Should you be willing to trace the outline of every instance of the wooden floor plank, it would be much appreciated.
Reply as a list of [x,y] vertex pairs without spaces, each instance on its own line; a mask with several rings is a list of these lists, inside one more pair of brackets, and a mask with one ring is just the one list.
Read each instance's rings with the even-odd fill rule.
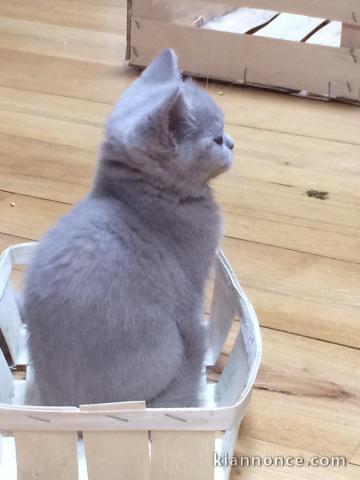
[[0,141],[4,149],[0,154],[0,182],[2,190],[67,203],[74,203],[84,196],[90,186],[90,179],[96,163],[96,153],[72,146],[49,143],[27,138],[9,135],[4,136],[0,132]]
[[304,138],[300,135],[288,135],[280,132],[242,127],[227,124],[226,129],[235,141],[235,162],[229,173],[231,177],[236,177],[240,190],[243,178],[253,178],[293,187],[298,187],[305,191],[311,189],[315,189],[329,192],[329,197],[334,192],[344,195],[360,197],[359,164],[360,146],[336,141],[321,140],[317,138]]
[[54,1],[49,4],[48,0],[36,0],[36,5],[28,0],[2,0],[0,3],[0,16],[28,20],[56,25],[68,26],[78,28],[82,28],[91,31],[101,31],[118,33],[124,24],[126,1],[122,0],[91,1],[73,0],[58,0]]
[[[333,198],[322,200],[308,197],[302,189],[291,189],[291,195],[287,193],[288,188],[284,186],[243,178],[239,187],[230,178],[217,181],[215,190],[224,212],[226,235],[236,238],[339,259],[360,263],[360,231],[357,210],[360,201],[351,197],[333,194]],[[89,144],[93,143],[93,149],[89,151],[79,147],[39,141],[39,138],[25,139],[21,137],[8,136],[3,141],[4,149],[0,155],[1,161],[0,169],[1,175],[0,188],[7,191],[56,200],[67,203],[73,203],[81,198],[90,187],[92,174],[95,167],[98,144],[102,133],[95,131]],[[70,133],[67,141],[77,140],[75,131],[69,126]],[[22,154],[24,147],[27,153],[25,158]],[[36,163],[30,163],[31,159],[36,159]],[[13,148],[16,141],[17,148]],[[61,123],[55,123],[61,127]]]
[[276,444],[297,449],[309,450],[319,455],[346,455],[349,460],[359,439],[360,419],[359,413],[360,403],[360,374],[358,369],[360,354],[358,350],[347,348],[272,330],[262,329],[264,344],[264,352],[262,365],[253,396],[250,411],[241,428],[241,435],[250,436],[269,442],[274,442],[274,432],[276,432]]
[[1,233],[0,234],[0,253],[8,247],[15,244],[30,241],[27,239],[23,238],[12,235],[8,235]]
[[[333,102],[322,102],[268,92],[261,92],[256,89],[226,86],[226,88],[210,81],[207,85],[209,90],[214,96],[225,113],[227,121],[235,125],[245,125],[258,129],[264,129],[316,138],[340,141],[360,145],[358,126],[360,119],[360,107]],[[219,96],[218,91],[224,93]]]
[[357,213],[360,206],[360,199],[333,194],[333,198],[322,200],[315,198],[310,198],[302,189],[290,188],[273,184],[243,179],[240,185],[230,185],[226,179],[218,181],[215,191],[225,214],[225,233],[229,236],[286,248],[360,263],[360,220]]
[[[241,143],[237,148],[234,165],[230,171],[216,182],[225,192],[237,189],[240,194],[245,195],[245,190],[263,188],[262,183],[268,183],[269,194],[276,190],[280,196],[285,189],[293,188],[291,197],[305,202],[306,191],[313,190],[327,192],[326,201],[316,202],[321,211],[330,207],[345,205],[349,202],[357,202],[360,197],[358,174],[359,167],[357,159],[360,152],[359,147],[351,145],[334,144],[332,153],[326,141],[323,149],[314,148],[314,153],[318,154],[318,162],[309,162],[305,152],[298,152],[292,155],[290,151],[290,140],[288,146],[282,142],[283,135],[265,131],[265,135],[252,130],[240,129],[237,135],[242,136]],[[5,122],[0,131],[3,144],[2,155],[12,157],[12,176],[14,183],[23,172],[23,164],[19,170],[18,163],[23,156],[22,163],[26,163],[24,148],[29,149],[29,157],[31,157],[31,151],[38,148],[48,155],[50,151],[55,155],[65,147],[70,154],[87,155],[89,166],[93,164],[101,138],[106,117],[105,110],[99,116],[98,120],[87,129],[82,124],[85,120],[77,120],[75,110],[74,119],[70,119],[70,113],[57,116],[47,112],[39,114],[40,108],[35,112],[19,107],[3,105],[0,100],[0,105],[3,111],[2,116],[17,119],[19,115],[25,116],[24,126],[15,122],[15,131]],[[66,176],[67,166],[66,158],[56,160],[58,172],[63,169],[63,175]],[[41,182],[39,177],[39,185],[33,182],[32,195],[38,195]],[[268,153],[267,148],[278,148],[276,156]],[[335,162],[339,158],[347,159],[339,165]],[[90,178],[93,171],[89,168],[86,175]],[[3,182],[5,177],[1,177],[0,188],[4,189]],[[69,129],[71,133],[71,143],[66,133]],[[91,131],[93,138],[88,141],[88,135]],[[56,134],[50,127],[56,127]],[[298,138],[294,138],[293,143],[297,143]],[[35,167],[28,162],[30,168]],[[68,195],[73,197],[71,190]],[[262,142],[257,146],[261,137]]]
[[0,207],[1,227],[1,233],[23,237],[35,240],[39,239],[44,232],[54,223],[59,216],[65,213],[70,209],[70,205],[58,203],[31,197],[3,192],[0,191]]
[[343,260],[359,264],[359,236],[346,233],[330,232],[326,231],[323,227],[317,228],[316,221],[313,228],[309,223],[304,226],[297,224],[298,219],[294,218],[294,224],[291,218],[275,219],[271,220],[263,217],[261,212],[259,217],[256,212],[237,211],[238,213],[228,212],[225,206],[224,225],[225,223],[225,234],[231,237],[271,246],[279,247],[303,253],[310,253],[314,255],[318,255],[332,259]]
[[33,115],[32,116],[22,113],[10,111],[0,111],[0,132],[4,134],[26,137],[36,141],[41,141],[47,143],[78,147],[93,151],[98,148],[102,132],[99,127],[41,117]]
[[[360,139],[357,126],[360,118],[360,109],[353,106],[334,103],[307,101],[303,99],[236,87],[227,87],[224,95],[220,96],[216,93],[225,89],[210,82],[208,89],[225,112],[227,122],[236,125],[245,125],[250,127],[338,141],[360,145]],[[5,49],[0,49],[0,62],[3,67],[0,72],[0,85],[22,89],[113,104],[120,94],[136,76],[138,70],[130,68],[119,60],[119,66],[80,61]],[[294,123],[294,110],[297,117]]]
[[360,348],[359,308],[360,302],[360,288],[359,284],[360,266],[307,254],[226,238],[223,243],[224,250],[256,308],[261,323],[270,327]]
[[[215,182],[215,190],[225,213],[225,231],[227,236],[360,263],[360,220],[357,214],[360,204],[360,189],[356,189],[360,170],[358,162],[360,146],[311,139],[307,147],[302,148],[302,138],[238,127],[229,130],[239,144],[235,157],[234,168]],[[38,94],[31,100],[31,93],[15,90],[15,100],[10,100],[9,93],[12,89],[2,87],[0,91],[0,136],[2,140],[0,189],[70,203],[82,197],[89,186],[103,132],[103,124],[111,106],[95,103],[91,109],[83,106],[93,103],[81,100]],[[307,193],[315,189],[326,193],[326,199],[310,198]],[[308,154],[311,147],[318,162],[308,161]],[[345,158],[339,166],[339,159]]]
[[90,36],[88,30],[71,27],[67,27],[5,17],[1,17],[1,44],[2,48],[65,58],[111,64],[118,64],[123,60],[125,48],[125,30],[126,26],[119,23],[119,29],[121,33],[115,33],[92,31]]
[[360,466],[360,440],[359,442],[356,446],[354,454],[353,454],[350,458],[351,463],[355,464],[359,466]]
[[0,71],[0,86],[13,87],[32,91],[109,103],[113,104],[121,92],[135,77],[137,70],[124,65],[118,66],[81,61],[6,49],[0,49],[0,63],[3,67]]
[[[360,170],[358,159],[360,154],[360,146],[338,142],[307,139],[305,143],[303,137],[296,135],[285,135],[281,133],[236,126],[227,124],[226,129],[235,141],[235,159],[233,167],[226,178],[235,178],[234,182],[241,186],[242,178],[252,178],[294,187],[300,187],[305,191],[309,189],[316,189],[329,192],[330,198],[333,192],[351,196],[360,197],[358,174]],[[102,131],[104,122],[112,107],[111,105],[77,99],[39,93],[4,87],[0,87],[0,106],[5,117],[7,112],[25,114],[30,117],[43,117],[43,121],[40,125],[41,131],[47,130],[47,118],[74,123],[82,123],[97,127]],[[66,143],[66,134],[62,143]],[[84,130],[84,138],[88,133]]]
[[[0,86],[0,100],[1,110],[13,112],[26,113],[31,115],[67,121],[74,123],[82,123],[102,127],[106,117],[111,111],[112,105],[98,102],[85,100],[63,96],[60,96],[33,91]],[[120,97],[120,90],[114,100]]]
[[[250,242],[227,238],[223,243],[224,250],[239,276],[241,282],[248,292],[257,310],[263,325],[312,337],[321,338],[336,343],[354,346],[360,348],[360,331],[358,323],[358,314],[360,302],[360,289],[359,285],[360,265],[330,259]],[[1,228],[2,233],[33,239],[38,239],[56,220],[61,215],[71,209],[68,205],[27,196],[2,192],[0,196],[0,215],[2,219]]]

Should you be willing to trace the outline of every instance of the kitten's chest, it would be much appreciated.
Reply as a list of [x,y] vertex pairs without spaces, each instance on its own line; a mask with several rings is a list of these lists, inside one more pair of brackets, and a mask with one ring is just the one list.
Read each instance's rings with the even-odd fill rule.
[[205,204],[193,205],[186,205],[179,209],[172,217],[171,226],[168,230],[168,236],[170,247],[182,268],[197,282],[203,282],[211,265],[219,240],[221,225],[221,219],[217,208],[215,204],[209,202]]

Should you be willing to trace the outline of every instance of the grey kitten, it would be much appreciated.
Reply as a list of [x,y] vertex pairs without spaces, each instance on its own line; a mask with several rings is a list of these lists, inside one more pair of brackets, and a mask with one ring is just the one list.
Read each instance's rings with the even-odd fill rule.
[[91,192],[54,226],[43,239],[26,275],[24,294],[23,315],[29,331],[29,349],[39,396],[36,402],[47,405],[75,405],[90,403],[145,400],[149,406],[198,406],[200,401],[199,388],[206,346],[202,315],[204,286],[218,244],[220,232],[220,216],[207,182],[231,165],[233,142],[223,132],[223,115],[208,95],[190,81],[183,81],[179,72],[175,52],[165,49],[123,95],[110,117],[101,151],[94,183]]

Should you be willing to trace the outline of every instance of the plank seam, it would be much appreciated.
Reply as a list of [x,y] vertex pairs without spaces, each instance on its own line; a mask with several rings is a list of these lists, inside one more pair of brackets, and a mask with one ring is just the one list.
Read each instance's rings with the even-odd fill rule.
[[[320,136],[315,136],[297,133],[274,129],[266,128],[227,121],[226,125],[242,127],[262,131],[274,132],[285,135],[289,135],[304,138],[311,138],[331,142],[349,145],[353,145],[360,146],[360,141],[359,143],[336,139],[333,139]],[[37,93],[62,98],[77,100],[94,103],[102,105],[108,105],[113,106],[113,103],[109,102],[101,101],[88,98],[58,94],[45,91],[25,88],[13,87],[5,83],[6,84],[0,82],[0,86],[14,90]],[[249,89],[253,92],[260,92],[259,88],[236,84],[230,82],[224,84],[224,82],[219,81],[214,83],[230,88],[235,86],[242,90]],[[351,105],[341,104],[349,108],[353,107],[360,108],[356,105]],[[299,100],[316,101],[313,99],[309,99],[301,97]],[[326,103],[332,103],[338,105],[338,103],[332,102],[326,99]],[[139,67],[135,67],[140,71],[143,70]],[[283,97],[292,97],[287,94]],[[271,90],[269,94],[275,94]],[[206,83],[206,79],[204,81],[200,83]],[[278,91],[276,95],[280,94]]]
[[[283,250],[300,253],[330,260],[358,265],[360,262],[323,255],[318,254],[302,250],[293,249],[269,243],[258,242],[239,237],[235,237],[230,235],[224,235],[225,238],[242,241],[253,244],[266,246]],[[32,198],[49,202],[63,205],[72,206],[75,204],[50,199],[43,197],[39,197],[31,195],[0,189],[0,193],[2,192],[29,198]],[[30,238],[6,232],[0,230],[1,234],[12,236],[16,238],[26,239],[31,241],[34,240],[39,240],[36,238]],[[271,220],[271,222],[280,223],[287,223],[274,220]],[[250,218],[254,217],[250,215],[246,215]],[[309,227],[302,227],[305,228],[311,228]],[[355,235],[354,238],[358,238]]]
[[[279,329],[274,327],[267,326],[260,323],[260,327],[263,329],[272,330],[270,331],[275,331],[298,337],[301,337],[331,345],[347,348],[352,349],[350,350],[360,351],[360,347],[356,347],[351,345],[347,345],[342,343],[338,343],[330,340],[322,339],[317,337],[313,337],[309,335],[297,333],[298,332],[293,332],[286,330]],[[244,283],[243,284],[246,286]]]
[[[300,253],[330,260],[358,265],[360,264],[360,262],[334,257],[332,257],[302,250],[292,249],[288,247],[283,247],[278,245],[274,245],[270,243],[266,243],[258,242],[254,240],[249,240],[244,238],[236,237],[229,235],[224,235],[224,237],[229,239],[242,241],[248,243],[266,246],[278,249],[287,251]],[[280,223],[287,223],[285,222],[277,222]],[[248,216],[252,219],[254,217]]]

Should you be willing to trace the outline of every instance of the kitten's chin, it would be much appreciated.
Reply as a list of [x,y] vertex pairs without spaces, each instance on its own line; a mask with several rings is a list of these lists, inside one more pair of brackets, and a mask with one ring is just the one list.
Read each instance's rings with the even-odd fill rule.
[[227,171],[229,168],[228,166],[217,170],[211,173],[208,178],[207,181],[208,182],[216,178]]
[[213,170],[213,172],[211,172],[208,178],[208,180],[214,179],[215,178],[229,170],[232,165],[232,159],[228,160],[227,160],[220,165],[219,165],[217,169]]

